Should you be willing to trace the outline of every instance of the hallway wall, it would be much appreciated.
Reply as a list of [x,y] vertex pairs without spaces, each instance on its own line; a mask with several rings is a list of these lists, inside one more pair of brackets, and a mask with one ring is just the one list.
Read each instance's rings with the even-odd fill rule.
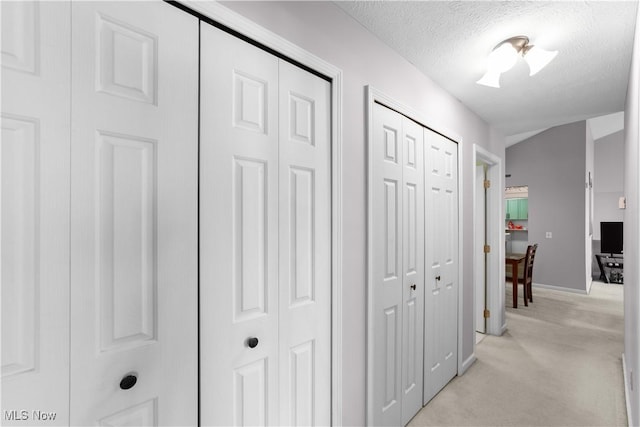
[[366,165],[367,159],[365,86],[370,85],[411,108],[430,120],[426,125],[460,140],[460,153],[463,158],[461,190],[463,201],[462,219],[465,237],[463,251],[464,276],[459,284],[463,297],[463,344],[460,351],[464,360],[472,357],[474,336],[472,259],[473,217],[472,182],[473,176],[472,145],[476,143],[504,159],[504,138],[488,126],[485,122],[371,34],[334,4],[329,2],[222,2],[225,6],[336,66],[344,72],[343,109],[343,225],[344,229],[343,266],[343,383],[343,425],[365,425],[366,371],[366,237],[367,199]]

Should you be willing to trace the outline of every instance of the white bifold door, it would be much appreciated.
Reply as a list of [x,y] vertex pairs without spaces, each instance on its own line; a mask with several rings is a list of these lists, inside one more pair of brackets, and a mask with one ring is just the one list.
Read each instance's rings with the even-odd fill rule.
[[457,373],[458,345],[458,251],[459,244],[458,237],[458,177],[457,144],[434,131],[425,129],[425,168],[426,204],[425,251],[426,261],[425,284],[425,317],[424,400],[425,404],[443,388]]
[[164,2],[72,2],[72,50],[71,245],[71,425],[193,425],[197,423],[197,172],[198,20]]
[[424,259],[424,190],[423,129],[420,125],[381,105],[375,103],[373,113],[372,146],[370,156],[372,164],[371,178],[372,216],[372,308],[369,328],[373,335],[373,352],[369,358],[370,396],[369,423],[377,425],[405,425],[422,406],[423,368]]
[[202,23],[201,33],[200,262],[200,305],[201,421],[203,425],[330,425],[331,358],[330,169],[330,83],[218,29]]
[[371,197],[370,260],[371,265],[369,322],[368,423],[376,425],[404,425],[457,374],[458,264],[458,235],[457,144],[386,107],[375,103],[372,114],[370,157],[370,193]]
[[25,425],[195,425],[197,421],[197,201],[198,20],[164,2],[2,2],[2,358],[2,423]]
[[2,11],[2,104],[0,157],[1,204],[1,267],[2,339],[1,425],[69,425],[69,395],[69,228],[70,64],[70,3],[4,2],[0,3]]

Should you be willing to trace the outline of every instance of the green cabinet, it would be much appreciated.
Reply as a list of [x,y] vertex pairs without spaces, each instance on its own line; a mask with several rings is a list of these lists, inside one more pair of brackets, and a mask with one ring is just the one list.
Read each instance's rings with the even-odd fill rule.
[[528,198],[515,198],[511,199],[506,199],[506,219],[511,220],[524,220],[528,219]]

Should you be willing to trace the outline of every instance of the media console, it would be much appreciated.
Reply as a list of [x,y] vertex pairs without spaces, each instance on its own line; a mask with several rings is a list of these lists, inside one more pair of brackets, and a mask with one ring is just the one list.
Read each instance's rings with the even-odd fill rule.
[[600,271],[600,280],[602,280],[606,283],[612,283],[623,284],[623,254],[597,254],[595,255]]

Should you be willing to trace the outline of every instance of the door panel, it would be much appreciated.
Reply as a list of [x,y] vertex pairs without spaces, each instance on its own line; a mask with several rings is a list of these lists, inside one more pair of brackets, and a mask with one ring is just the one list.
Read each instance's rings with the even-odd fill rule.
[[373,107],[372,153],[370,154],[372,173],[371,191],[372,245],[372,316],[369,327],[374,335],[372,339],[372,357],[370,357],[369,376],[372,382],[370,389],[370,405],[367,424],[374,425],[398,425],[402,418],[402,336],[404,267],[403,262],[403,176],[404,154],[403,145],[402,116],[387,108],[375,103]]
[[423,131],[420,125],[381,105],[375,104],[373,108],[372,163],[372,225],[373,275],[372,279],[373,327],[373,355],[369,372],[372,377],[372,392],[373,403],[369,415],[371,425],[405,425],[422,407],[423,377],[424,232],[424,204]]
[[279,65],[279,272],[280,420],[280,425],[330,425],[331,421],[331,254],[330,83],[281,60]]
[[[69,3],[37,2],[2,2],[2,74],[0,172],[2,187],[1,213],[2,371],[2,425],[69,425],[68,397],[69,357],[69,153],[70,30],[70,7]],[[34,416],[33,409],[44,411],[45,416]]]
[[[279,369],[278,360],[278,118],[278,60],[265,52],[204,23],[201,28],[201,71],[200,238],[201,418],[203,425],[274,425],[278,423],[277,381]],[[258,338],[257,347],[249,348],[247,340],[250,336]]]
[[[72,174],[71,363],[71,423],[81,425],[162,425],[193,424],[197,423],[197,192],[197,164],[198,24],[196,19],[163,2],[127,3],[78,2],[72,4],[73,22]],[[138,381],[131,389],[122,389],[120,382],[127,375],[134,375]]]
[[425,325],[424,400],[425,404],[453,378],[457,371],[458,267],[458,202],[457,145],[446,138],[425,128],[425,163],[426,207],[425,212],[426,234],[425,255],[426,259],[425,288]]
[[403,251],[403,291],[402,376],[402,425],[406,425],[422,406],[423,382],[424,293],[424,160],[423,127],[407,118],[403,118],[402,148],[405,154],[403,165],[403,237],[402,241]]
[[[202,29],[201,164],[201,265],[201,365],[202,423],[213,425],[330,425],[331,322],[330,241],[330,84],[218,29],[205,25]],[[249,346],[249,337],[258,339],[256,346]]]

